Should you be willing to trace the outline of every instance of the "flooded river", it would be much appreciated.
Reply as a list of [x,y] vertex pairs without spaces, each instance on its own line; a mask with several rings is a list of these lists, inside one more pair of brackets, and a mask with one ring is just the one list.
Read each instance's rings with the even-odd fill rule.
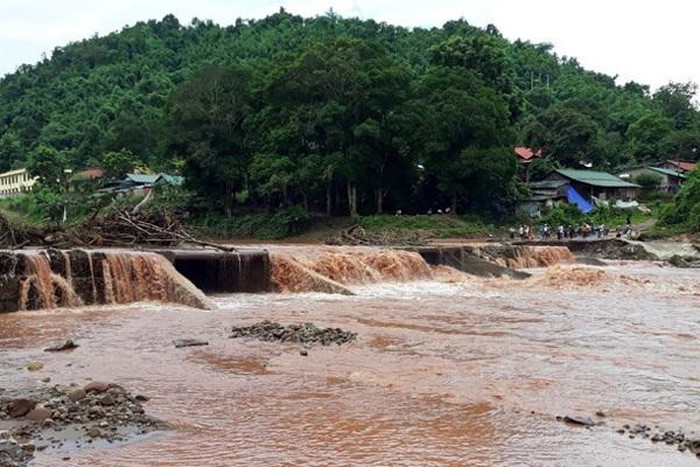
[[[533,277],[524,281],[469,278],[453,271],[421,272],[418,280],[348,284],[354,295],[307,293],[214,295],[217,311],[201,311],[177,305],[142,305],[48,310],[0,315],[0,388],[40,387],[42,378],[51,377],[51,384],[100,380],[117,382],[132,391],[150,396],[147,412],[176,424],[177,430],[121,446],[77,451],[43,451],[31,464],[38,466],[300,466],[437,466],[700,465],[700,460],[671,446],[615,433],[622,424],[645,423],[667,429],[700,430],[700,371],[700,270],[680,270],[652,263],[627,262],[598,267],[562,265],[532,270]],[[314,347],[303,357],[298,345],[228,338],[231,327],[249,325],[266,319],[286,324],[307,322],[357,332],[358,340],[342,346]],[[73,338],[81,347],[70,353],[46,353],[41,350],[54,340]],[[586,415],[604,423],[589,429],[557,422],[562,415]],[[209,346],[175,349],[171,342],[179,337],[209,340]],[[44,370],[32,374],[24,369],[29,361],[43,361]]]

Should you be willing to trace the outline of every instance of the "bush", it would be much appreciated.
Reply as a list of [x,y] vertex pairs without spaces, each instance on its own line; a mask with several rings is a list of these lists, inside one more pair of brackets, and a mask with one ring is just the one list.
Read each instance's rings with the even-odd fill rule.
[[644,172],[635,177],[634,182],[641,186],[644,191],[650,191],[658,189],[662,181],[662,177],[659,175],[647,172]]
[[495,230],[493,226],[485,223],[482,218],[475,216],[438,215],[408,215],[402,216],[382,215],[358,216],[352,220],[369,232],[397,230],[424,231],[434,237],[442,238],[461,237],[470,235],[491,233]]
[[579,211],[575,205],[567,203],[559,203],[546,212],[544,216],[544,222],[552,226],[563,225],[579,225],[590,220],[588,216]]
[[211,238],[223,239],[244,238],[271,240],[281,239],[301,233],[310,218],[308,212],[299,205],[272,213],[252,213],[234,217],[229,219],[211,215],[193,222],[192,228],[201,235]]
[[700,169],[696,169],[689,178],[674,198],[672,203],[664,208],[660,220],[661,224],[668,227],[674,226],[682,228],[686,230],[695,232],[700,231]]

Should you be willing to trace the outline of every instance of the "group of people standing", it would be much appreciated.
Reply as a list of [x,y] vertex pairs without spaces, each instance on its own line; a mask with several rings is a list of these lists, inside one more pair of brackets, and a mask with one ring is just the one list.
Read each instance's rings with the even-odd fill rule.
[[[550,225],[544,222],[539,228],[537,240],[546,240],[556,235],[558,240],[580,238],[587,239],[591,237],[603,238],[607,236],[609,232],[609,228],[603,224],[595,226],[585,223],[578,225],[567,225],[559,224],[553,232]],[[524,224],[520,224],[517,229],[511,228],[510,233],[512,240],[517,236],[522,240],[535,240],[534,234],[530,225]]]

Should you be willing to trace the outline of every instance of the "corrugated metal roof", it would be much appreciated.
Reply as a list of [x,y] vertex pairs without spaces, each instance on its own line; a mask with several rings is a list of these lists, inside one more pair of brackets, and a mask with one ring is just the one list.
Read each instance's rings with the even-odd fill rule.
[[172,184],[170,185],[181,186],[184,182],[184,177],[180,176],[166,174],[162,174],[163,180],[167,183]]
[[676,160],[668,160],[667,163],[685,172],[692,172],[695,168],[696,164],[692,162],[688,161]]
[[686,179],[688,178],[687,174],[682,173],[677,170],[667,168],[655,167],[647,167],[648,169],[668,176],[681,178]]
[[126,175],[126,179],[134,183],[139,184],[153,184],[163,175],[159,174],[138,174],[128,173]]
[[575,181],[593,186],[612,188],[640,188],[640,185],[624,181],[617,177],[611,174],[603,172],[583,170],[567,169],[558,169],[554,171],[567,178]]

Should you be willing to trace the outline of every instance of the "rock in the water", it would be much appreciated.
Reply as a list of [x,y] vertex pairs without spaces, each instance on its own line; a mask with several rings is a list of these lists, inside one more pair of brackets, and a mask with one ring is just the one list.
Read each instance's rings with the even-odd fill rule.
[[8,431],[0,431],[0,465],[11,467],[19,467],[27,465],[28,461],[30,460],[31,456],[24,451],[20,445]]
[[48,419],[52,417],[52,411],[44,407],[36,407],[26,415],[26,419],[39,422]]
[[36,406],[37,402],[33,400],[22,398],[12,400],[9,404],[8,403],[7,412],[10,417],[17,418],[24,416],[32,410]]
[[195,339],[177,339],[172,341],[176,348],[196,346],[205,346],[209,344],[208,341],[201,340]]
[[109,406],[114,405],[116,402],[115,397],[110,394],[106,394],[106,395],[102,397],[99,401],[101,405]]
[[42,370],[44,368],[44,364],[42,362],[34,361],[36,362],[32,362],[27,365],[27,370],[31,371],[29,372],[34,372]]
[[671,257],[668,261],[673,266],[680,268],[700,268],[700,257],[694,256],[682,256],[676,254]]
[[344,344],[356,339],[356,334],[352,332],[342,330],[338,328],[320,328],[311,323],[306,323],[299,325],[283,325],[268,320],[246,327],[234,327],[232,330],[231,338],[245,337],[250,337],[269,342],[275,341],[284,342],[293,342],[307,345],[318,344],[326,346],[334,343],[338,345]]
[[86,393],[95,392],[101,393],[107,391],[112,385],[108,383],[98,381],[94,381],[87,384],[83,389]]
[[563,417],[563,421],[567,423],[585,426],[594,426],[597,424],[589,417],[583,416],[567,415]]
[[80,346],[76,344],[70,339],[55,344],[52,346],[45,349],[43,351],[51,352],[55,352],[71,350],[76,348]]
[[75,402],[76,402],[86,397],[87,392],[83,389],[76,389],[68,394],[69,399]]

